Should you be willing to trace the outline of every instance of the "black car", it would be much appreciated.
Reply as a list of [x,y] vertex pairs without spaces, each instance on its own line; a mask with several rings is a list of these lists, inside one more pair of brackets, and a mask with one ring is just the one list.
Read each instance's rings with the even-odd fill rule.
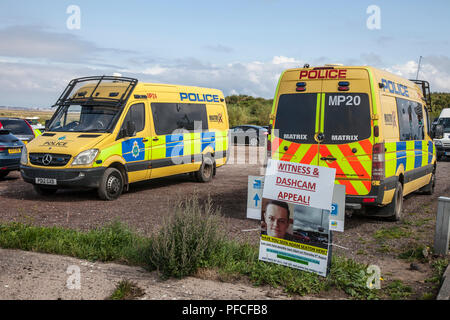
[[230,139],[233,144],[241,144],[253,146],[265,145],[267,140],[268,130],[264,127],[253,125],[240,125],[242,126],[237,126],[230,129]]
[[18,118],[12,118],[0,117],[0,129],[7,130],[19,139],[26,144],[35,138],[35,134],[34,131],[30,125],[26,120]]
[[20,141],[21,140],[11,134],[9,130],[4,130],[0,129],[0,179],[2,179],[8,175],[10,171],[19,170],[22,148],[24,147],[24,143]]

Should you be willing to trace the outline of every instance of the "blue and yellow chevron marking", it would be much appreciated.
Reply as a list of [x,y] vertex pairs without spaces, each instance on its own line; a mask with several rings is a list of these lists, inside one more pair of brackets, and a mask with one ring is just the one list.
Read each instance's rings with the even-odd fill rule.
[[205,132],[207,133],[202,133],[202,152],[209,146],[214,150],[216,150],[216,137],[215,132]]
[[184,138],[182,134],[178,135],[167,135],[166,138],[166,157],[170,157],[183,156],[184,152]]

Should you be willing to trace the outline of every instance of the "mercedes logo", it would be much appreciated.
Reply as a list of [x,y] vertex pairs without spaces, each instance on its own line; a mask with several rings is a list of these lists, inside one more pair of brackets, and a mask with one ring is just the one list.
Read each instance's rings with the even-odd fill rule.
[[46,154],[46,156],[45,154],[42,160],[43,165],[47,166],[50,165],[50,164],[52,160],[52,156],[50,154]]

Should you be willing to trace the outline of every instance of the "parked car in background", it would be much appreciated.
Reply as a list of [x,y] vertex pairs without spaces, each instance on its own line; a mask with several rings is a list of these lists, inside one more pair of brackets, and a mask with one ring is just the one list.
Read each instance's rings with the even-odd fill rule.
[[35,138],[35,133],[31,126],[26,120],[18,118],[12,118],[0,117],[0,129],[7,130],[12,134],[22,141],[22,142],[26,144]]
[[233,144],[243,144],[253,146],[265,145],[266,141],[267,141],[268,129],[260,126],[252,125],[242,125],[240,126],[236,126],[230,129],[230,139]]
[[7,176],[10,172],[15,170],[19,170],[22,148],[24,147],[24,143],[20,141],[17,137],[11,134],[9,130],[4,130],[0,129],[0,180]]
[[28,117],[24,119],[29,123],[32,128],[34,132],[36,137],[42,134],[45,130],[45,126],[43,125],[39,122],[40,118],[38,117]]

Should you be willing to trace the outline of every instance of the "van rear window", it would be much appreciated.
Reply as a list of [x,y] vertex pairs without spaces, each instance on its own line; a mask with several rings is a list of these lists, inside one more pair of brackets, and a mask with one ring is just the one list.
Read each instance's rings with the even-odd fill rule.
[[322,143],[327,144],[343,144],[368,139],[371,135],[371,127],[370,106],[368,94],[362,93],[325,93],[324,134],[325,137]]
[[176,130],[183,129],[191,132],[198,131],[202,132],[203,131],[208,130],[208,121],[206,108],[206,104],[193,104],[171,103],[152,103],[151,105],[155,129],[157,135],[165,135],[172,134]]
[[13,135],[33,135],[33,133],[29,126],[26,124],[25,120],[13,119],[9,120],[1,120],[1,124],[3,125],[3,129],[5,130],[9,130]]
[[304,144],[310,144],[315,143],[314,137],[315,131],[317,97],[317,93],[304,93],[300,94],[287,94],[281,95],[279,99],[275,123],[274,125],[275,130],[280,130],[278,134],[280,138],[289,141]]

